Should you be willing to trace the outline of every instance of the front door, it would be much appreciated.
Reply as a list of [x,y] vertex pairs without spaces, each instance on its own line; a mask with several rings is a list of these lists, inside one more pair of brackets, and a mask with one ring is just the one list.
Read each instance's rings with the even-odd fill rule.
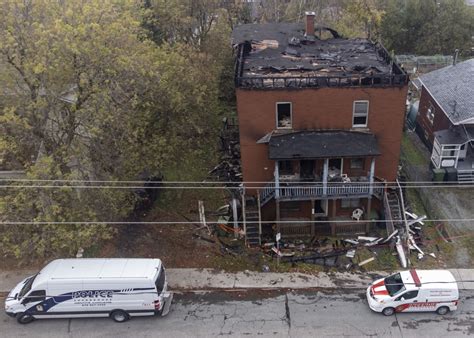
[[415,312],[431,310],[423,307],[423,303],[420,303],[418,299],[418,290],[414,290],[412,291],[408,291],[399,296],[395,300],[395,306],[396,312]]

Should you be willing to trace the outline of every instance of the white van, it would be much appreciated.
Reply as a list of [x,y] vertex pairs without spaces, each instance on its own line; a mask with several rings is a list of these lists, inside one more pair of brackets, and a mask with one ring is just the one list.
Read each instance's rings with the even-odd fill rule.
[[6,299],[5,308],[7,314],[16,318],[19,323],[25,324],[39,318],[72,318],[95,317],[109,317],[118,322],[124,322],[133,316],[166,315],[169,311],[173,294],[167,291],[167,282],[164,268],[160,259],[90,259],[80,258],[78,259],[61,259],[52,261],[37,274],[21,281],[9,294]]
[[369,307],[376,312],[381,312],[388,317],[396,312],[411,312],[434,311],[442,315],[450,311],[456,310],[459,299],[459,295],[458,286],[454,277],[450,271],[446,270],[413,270],[399,272],[385,278],[379,279],[369,286],[367,290],[367,296]]

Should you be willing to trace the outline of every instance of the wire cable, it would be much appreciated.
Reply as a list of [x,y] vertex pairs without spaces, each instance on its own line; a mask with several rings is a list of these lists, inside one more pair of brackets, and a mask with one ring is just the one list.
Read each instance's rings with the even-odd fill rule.
[[[198,220],[194,221],[1,221],[0,225],[57,225],[61,224],[70,225],[95,225],[99,224],[120,225],[161,225],[194,224],[202,223]],[[362,224],[367,223],[387,223],[395,221],[393,220],[362,220],[360,221],[350,220],[288,220],[282,220],[278,221],[246,221],[245,224],[258,224],[262,223],[269,224],[302,224],[325,223],[358,223]],[[464,219],[424,219],[423,222],[473,222],[474,218],[466,218]],[[223,223],[218,221],[206,221],[207,224],[218,224]]]

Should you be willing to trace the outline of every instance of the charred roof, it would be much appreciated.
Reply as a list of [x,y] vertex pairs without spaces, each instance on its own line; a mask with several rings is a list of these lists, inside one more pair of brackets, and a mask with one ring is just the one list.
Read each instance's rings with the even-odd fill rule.
[[236,71],[236,80],[242,80],[236,84],[244,87],[248,84],[259,84],[254,79],[261,79],[261,86],[266,87],[263,78],[271,78],[273,87],[277,78],[294,79],[312,77],[313,81],[308,80],[302,81],[292,82],[285,81],[276,86],[303,86],[316,87],[326,84],[316,79],[326,79],[330,77],[342,79],[348,85],[355,85],[374,84],[369,78],[375,78],[376,83],[393,84],[389,77],[385,83],[382,78],[394,75],[402,75],[401,84],[406,84],[407,76],[398,66],[393,64],[387,52],[380,44],[376,44],[366,39],[348,39],[340,37],[338,33],[332,29],[320,27],[315,30],[329,32],[332,37],[325,39],[320,39],[315,35],[306,35],[304,25],[300,23],[270,23],[266,24],[247,24],[239,26],[234,29],[232,37],[234,46],[238,48],[238,57]]

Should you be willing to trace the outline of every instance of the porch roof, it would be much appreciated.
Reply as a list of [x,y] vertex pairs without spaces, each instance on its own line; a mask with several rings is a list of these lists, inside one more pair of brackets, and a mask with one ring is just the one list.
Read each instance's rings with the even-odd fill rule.
[[453,128],[447,129],[434,132],[435,137],[438,142],[442,145],[461,145],[473,139],[474,139],[474,128],[466,128],[465,130],[463,126],[456,126]]
[[277,135],[272,135],[269,141],[269,158],[273,160],[295,159],[300,158],[310,159],[325,158],[356,157],[375,156],[380,155],[376,138],[374,134],[361,132],[331,130],[333,131],[303,131]]

